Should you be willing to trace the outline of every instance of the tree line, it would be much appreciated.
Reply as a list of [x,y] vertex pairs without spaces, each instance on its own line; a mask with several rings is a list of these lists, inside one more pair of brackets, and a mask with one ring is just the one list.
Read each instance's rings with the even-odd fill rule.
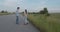
[[8,11],[6,11],[2,10],[0,13],[8,13]]
[[47,16],[51,15],[48,13],[48,9],[47,8],[43,8],[43,10],[41,10],[38,12],[29,12],[29,14],[46,14]]

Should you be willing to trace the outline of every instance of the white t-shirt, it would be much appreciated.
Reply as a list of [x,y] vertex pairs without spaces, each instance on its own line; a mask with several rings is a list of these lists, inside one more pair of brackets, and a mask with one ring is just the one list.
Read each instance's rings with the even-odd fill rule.
[[19,11],[16,11],[16,16],[19,16]]

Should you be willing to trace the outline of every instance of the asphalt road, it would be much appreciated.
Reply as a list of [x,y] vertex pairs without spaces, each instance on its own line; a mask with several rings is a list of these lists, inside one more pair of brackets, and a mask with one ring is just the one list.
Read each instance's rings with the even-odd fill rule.
[[5,16],[0,16],[0,32],[41,32],[38,30],[30,23],[28,25],[24,25],[24,20],[23,19],[25,18],[21,15],[19,15],[19,24],[16,24],[16,16],[14,15],[3,15]]

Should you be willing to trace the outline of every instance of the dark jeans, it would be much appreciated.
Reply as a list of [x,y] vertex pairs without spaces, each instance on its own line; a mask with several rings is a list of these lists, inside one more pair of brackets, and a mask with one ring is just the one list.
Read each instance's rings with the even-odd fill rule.
[[19,22],[19,18],[20,17],[16,16],[16,24],[20,24],[17,22]]

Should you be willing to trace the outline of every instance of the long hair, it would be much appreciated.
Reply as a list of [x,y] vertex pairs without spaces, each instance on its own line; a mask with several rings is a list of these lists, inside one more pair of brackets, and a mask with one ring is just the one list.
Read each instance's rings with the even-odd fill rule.
[[26,15],[27,13],[27,9],[25,9]]

